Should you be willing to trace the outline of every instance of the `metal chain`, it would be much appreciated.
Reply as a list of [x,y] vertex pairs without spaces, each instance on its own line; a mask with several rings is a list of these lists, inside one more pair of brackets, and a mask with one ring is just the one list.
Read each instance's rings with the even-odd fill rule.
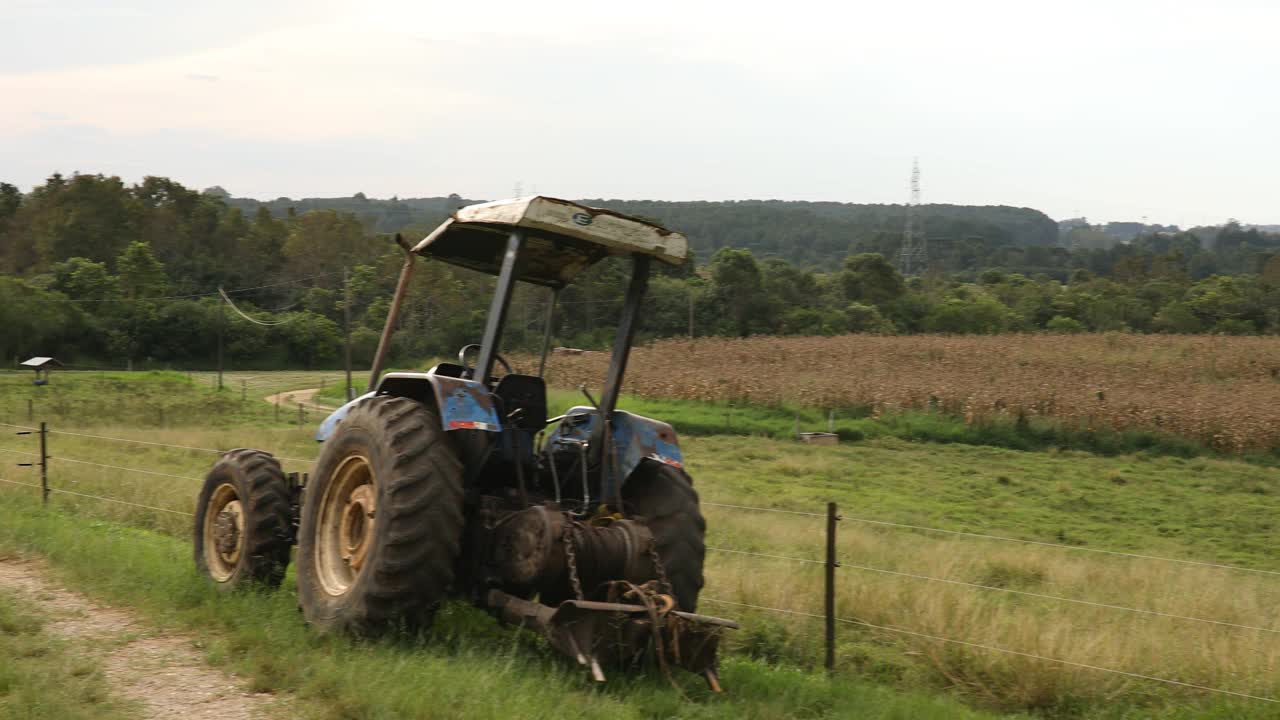
[[580,580],[577,567],[573,535],[573,522],[569,521],[563,526],[562,539],[565,549],[571,585],[577,599],[581,601],[585,599]]
[[648,554],[653,564],[655,570],[658,576],[658,580],[661,588],[663,588],[666,594],[672,594],[672,587],[665,570],[665,567],[657,552],[656,545],[656,538],[651,538],[648,549]]

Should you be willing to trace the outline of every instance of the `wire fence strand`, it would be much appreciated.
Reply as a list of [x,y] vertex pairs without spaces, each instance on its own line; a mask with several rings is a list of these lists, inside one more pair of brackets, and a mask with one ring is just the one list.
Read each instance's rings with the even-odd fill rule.
[[31,483],[27,483],[9,480],[8,479],[0,478],[0,482],[18,486],[29,487],[37,489],[42,489],[40,485]]
[[[1280,704],[1280,700],[1272,698],[1139,673],[1094,665],[984,644],[944,637],[892,626],[880,625],[856,619],[836,617],[838,622],[945,643],[958,645],[986,651],[1012,655],[1052,663],[1192,689],[1270,703]],[[823,615],[704,597],[702,601],[763,611],[819,619],[824,619]]]
[[835,618],[839,622],[941,642],[1023,657],[1036,660],[1118,675],[1192,689],[1271,703],[1280,704],[1277,699],[1165,678],[1073,661],[951,638],[942,637],[898,627],[880,625],[849,618]]
[[105,468],[134,473],[138,473],[171,478],[202,482],[203,478],[179,475],[168,473],[139,469],[93,462],[51,455],[49,459]]
[[821,565],[826,563],[820,560],[790,556],[777,555],[710,546],[706,546],[707,550],[726,553],[780,560],[784,560],[805,563],[817,564]]
[[37,431],[40,429],[38,427],[34,427],[7,423],[0,423],[0,426],[7,427],[17,428],[25,430],[32,430]]
[[132,443],[136,444],[168,448],[221,454],[227,452],[224,450],[162,443],[150,441],[145,441],[133,439],[121,438],[66,431],[47,430],[49,434],[70,436],[117,442]]
[[935,582],[976,589],[998,592],[1119,611],[1222,626],[1254,631],[1280,634],[1280,629],[1269,628],[1152,610],[1033,592],[918,574],[850,563],[842,561],[839,567],[925,581]]
[[[217,449],[146,441],[127,438],[123,438],[65,431],[48,430],[48,434],[54,434],[101,440],[114,442],[129,443],[173,449],[177,449],[223,455],[230,450]],[[314,462],[314,458],[308,459],[295,458],[272,454],[275,459],[295,462],[310,463]]]
[[113,503],[161,512],[173,514],[186,517],[194,517],[193,513],[186,512],[131,502],[103,496],[94,495],[56,488],[49,488],[49,493],[63,494]]
[[767,512],[826,518],[825,513],[820,513],[770,508],[721,503],[709,502],[704,501],[700,503],[703,506],[717,507],[759,512]]
[[[1196,560],[1191,560],[1064,544],[965,531],[953,530],[846,515],[841,518],[848,521],[880,526],[969,537],[988,540],[1018,543],[1076,551],[1087,552],[1154,561],[1176,563],[1220,569],[1280,576],[1280,571],[1270,570]],[[701,505],[705,507],[716,507],[757,512],[766,512],[825,518],[825,514],[821,513],[702,501]]]
[[1280,576],[1280,571],[1269,570],[1202,561],[1173,558],[1095,548],[1032,540],[964,531],[952,530],[848,516],[843,516],[844,520],[867,524],[992,540],[1018,543],[1076,551],[1087,552],[1139,559],[1183,564],[1221,569]]
[[0,448],[0,452],[7,452],[24,455],[35,457],[40,457],[39,453],[36,453],[8,448]]

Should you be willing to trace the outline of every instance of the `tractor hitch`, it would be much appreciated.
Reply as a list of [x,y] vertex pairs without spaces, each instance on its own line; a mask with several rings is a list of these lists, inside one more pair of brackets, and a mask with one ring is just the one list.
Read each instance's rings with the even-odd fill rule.
[[619,582],[619,599],[634,599],[640,602],[607,602],[584,600],[567,600],[554,607],[523,599],[495,589],[488,592],[487,603],[504,622],[531,628],[543,634],[553,646],[587,668],[596,682],[605,682],[603,666],[625,667],[643,664],[647,658],[654,657],[661,668],[679,667],[704,677],[712,691],[721,692],[717,668],[717,653],[721,632],[739,627],[736,621],[675,610],[675,602],[670,596],[657,594],[648,587]]

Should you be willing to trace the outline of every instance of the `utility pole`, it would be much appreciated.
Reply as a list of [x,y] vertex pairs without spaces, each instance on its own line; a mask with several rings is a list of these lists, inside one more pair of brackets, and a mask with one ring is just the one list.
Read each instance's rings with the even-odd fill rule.
[[346,397],[348,402],[355,398],[352,381],[350,313],[351,299],[348,268],[344,267],[343,276],[343,288],[344,298],[343,305],[344,327],[344,358],[346,381]]

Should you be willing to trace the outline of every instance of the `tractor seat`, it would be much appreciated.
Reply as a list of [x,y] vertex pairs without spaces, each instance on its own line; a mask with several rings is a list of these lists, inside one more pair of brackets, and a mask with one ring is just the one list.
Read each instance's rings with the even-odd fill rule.
[[494,395],[501,401],[499,413],[503,423],[508,422],[507,416],[517,409],[523,410],[511,422],[517,428],[530,431],[539,432],[545,428],[547,420],[546,386],[542,377],[528,375],[510,374],[501,377],[494,390]]

